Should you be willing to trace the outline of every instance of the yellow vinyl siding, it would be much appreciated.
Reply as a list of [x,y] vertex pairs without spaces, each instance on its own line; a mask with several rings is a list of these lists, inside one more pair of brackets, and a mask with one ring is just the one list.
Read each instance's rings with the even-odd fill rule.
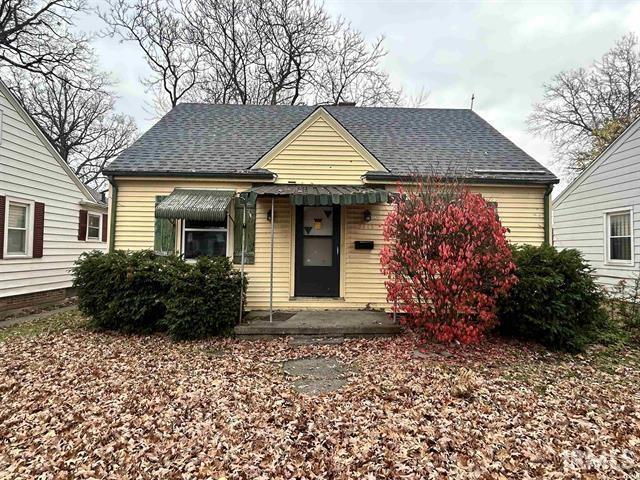
[[[341,273],[341,299],[292,299],[294,292],[294,209],[287,198],[276,199],[275,219],[274,268],[274,308],[280,310],[388,308],[384,280],[379,268],[379,251],[383,244],[382,227],[386,213],[391,207],[387,205],[347,206],[342,208]],[[118,186],[115,245],[117,249],[134,249],[153,248],[155,196],[169,194],[175,187],[233,189],[240,191],[249,188],[249,184],[214,181],[179,179],[170,180],[152,179],[126,180],[116,178]],[[544,228],[543,187],[473,186],[473,191],[480,193],[488,200],[497,202],[499,215],[504,225],[510,229],[508,236],[512,242],[539,244],[543,242]],[[269,287],[271,226],[266,213],[271,207],[271,199],[259,198],[256,210],[256,239],[255,264],[244,267],[249,280],[247,303],[248,310],[268,309],[269,304]],[[355,240],[374,240],[374,250],[354,250]],[[372,219],[369,223],[362,221],[365,209],[371,210]]]
[[544,187],[474,186],[471,191],[479,193],[488,201],[498,202],[498,213],[502,224],[510,230],[506,236],[512,243],[526,243],[538,245],[544,241]]
[[[255,263],[245,267],[249,283],[247,295],[247,309],[267,309],[269,305],[271,230],[271,224],[267,219],[267,213],[271,206],[271,199],[262,198],[257,201],[256,212]],[[274,273],[273,302],[274,308],[280,310],[289,308],[291,268],[292,236],[292,220],[291,213],[293,209],[290,204],[288,198],[277,198],[275,204],[274,231]]]
[[[384,243],[382,232],[382,227],[387,214],[391,209],[392,205],[369,205],[348,207],[342,212],[346,219],[345,244],[342,249],[345,256],[344,269],[344,296],[347,301],[361,307],[378,308],[387,308],[386,291],[384,283],[385,278],[380,271],[380,250]],[[374,250],[355,250],[354,242],[359,240],[374,240]],[[365,223],[363,219],[365,210],[369,210],[371,214],[371,221]]]
[[177,179],[134,179],[130,180],[118,179],[117,184],[118,188],[116,212],[115,243],[115,248],[127,250],[154,249],[155,209],[155,197],[159,195],[168,195],[176,188],[194,188],[231,190],[242,191],[250,188],[250,184],[242,183],[232,183],[208,180]]
[[267,163],[263,167],[277,174],[277,183],[336,184],[340,185],[355,184],[362,184],[361,176],[366,172],[376,169],[339,133],[321,116],[320,116],[289,143]]

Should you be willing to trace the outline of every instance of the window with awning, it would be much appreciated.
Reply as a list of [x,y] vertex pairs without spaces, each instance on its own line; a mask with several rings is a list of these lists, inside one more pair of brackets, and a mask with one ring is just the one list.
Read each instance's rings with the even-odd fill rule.
[[235,191],[221,190],[200,190],[176,189],[172,193],[157,204],[155,211],[156,218],[175,219],[181,219],[199,221],[219,222],[227,219],[228,206],[235,195]]
[[202,190],[176,189],[169,195],[165,197],[157,197],[157,202],[155,210],[156,224],[156,251],[164,253],[170,253],[175,250],[175,220],[181,220],[182,232],[182,254],[188,259],[192,259],[202,256],[223,256],[227,254],[228,229],[227,223],[228,207],[235,195],[235,191],[227,190]]

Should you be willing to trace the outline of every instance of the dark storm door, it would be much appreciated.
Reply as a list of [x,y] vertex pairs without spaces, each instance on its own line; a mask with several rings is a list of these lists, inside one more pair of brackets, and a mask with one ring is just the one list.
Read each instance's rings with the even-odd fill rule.
[[340,234],[340,206],[300,206],[296,209],[295,296],[332,297],[338,297],[340,286],[340,254],[339,250]]

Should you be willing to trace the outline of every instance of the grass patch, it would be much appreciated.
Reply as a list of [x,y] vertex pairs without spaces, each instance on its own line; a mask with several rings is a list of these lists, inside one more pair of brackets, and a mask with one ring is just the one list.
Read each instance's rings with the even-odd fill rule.
[[5,341],[13,337],[20,336],[31,336],[55,333],[70,329],[78,329],[86,327],[87,323],[86,319],[76,310],[71,310],[62,313],[56,314],[14,325],[4,328],[0,328],[0,342]]
[[640,348],[636,345],[632,344],[626,343],[618,343],[605,346],[601,346],[590,351],[591,358],[590,359],[597,368],[610,374],[615,374],[621,368],[640,368]]

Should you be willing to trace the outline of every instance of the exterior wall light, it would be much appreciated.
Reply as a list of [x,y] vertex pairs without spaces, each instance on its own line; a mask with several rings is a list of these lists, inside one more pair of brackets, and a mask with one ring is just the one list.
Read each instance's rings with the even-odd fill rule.
[[267,212],[267,221],[269,221],[269,223],[272,219],[272,211],[270,208]]
[[363,218],[364,222],[370,222],[372,218],[372,214],[371,213],[369,209],[365,210],[363,214]]

